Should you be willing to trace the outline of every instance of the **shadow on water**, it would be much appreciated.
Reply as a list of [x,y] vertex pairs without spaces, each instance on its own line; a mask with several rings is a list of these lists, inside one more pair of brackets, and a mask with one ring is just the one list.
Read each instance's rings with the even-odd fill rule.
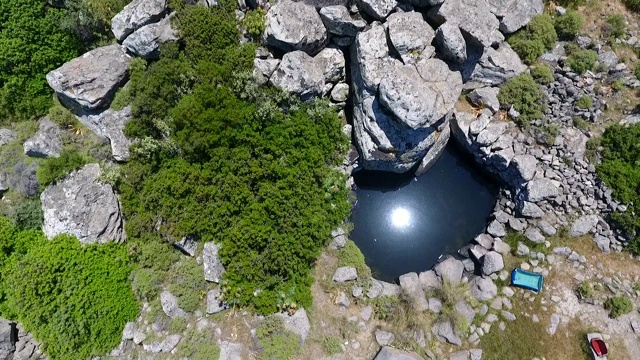
[[378,279],[394,282],[399,276],[408,272],[420,272],[431,268],[443,254],[454,254],[483,230],[494,207],[499,186],[485,175],[454,145],[448,145],[441,157],[426,174],[416,179],[410,174],[396,174],[372,171],[360,171],[354,175],[358,200],[352,211],[351,220],[354,226],[351,236],[363,253],[368,264]]

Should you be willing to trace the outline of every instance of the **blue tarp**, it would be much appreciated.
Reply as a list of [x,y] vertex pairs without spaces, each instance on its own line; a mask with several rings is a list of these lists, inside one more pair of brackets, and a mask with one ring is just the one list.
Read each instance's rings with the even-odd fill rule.
[[538,292],[541,291],[543,284],[543,275],[526,271],[518,268],[516,268],[512,271],[511,278],[511,285],[517,286]]

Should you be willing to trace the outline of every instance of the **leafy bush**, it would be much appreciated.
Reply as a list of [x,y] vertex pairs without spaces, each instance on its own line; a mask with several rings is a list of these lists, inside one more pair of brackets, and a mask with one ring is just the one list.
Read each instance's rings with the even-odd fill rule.
[[541,14],[534,17],[527,26],[516,33],[508,39],[508,42],[525,63],[530,64],[536,61],[538,57],[544,53],[546,49],[552,49],[557,39],[557,34],[553,24],[553,20],[548,14]]
[[261,9],[255,9],[247,12],[243,21],[243,24],[247,30],[248,34],[256,40],[262,34],[266,27],[265,22],[265,12]]
[[634,11],[639,12],[640,10],[640,0],[623,0],[624,5],[629,9]]
[[592,50],[578,50],[570,53],[567,59],[567,63],[574,72],[581,74],[588,70],[593,70],[594,66],[598,59],[597,53]]
[[593,287],[590,282],[583,281],[578,288],[577,291],[582,298],[592,298],[594,294],[594,291]]
[[58,25],[65,16],[65,11],[47,6],[47,2],[40,0],[2,0],[0,4],[0,60],[0,123],[7,123],[14,120],[24,120],[44,114],[51,104],[52,90],[47,86],[45,74],[78,55],[79,47],[73,35],[60,29]]
[[37,177],[41,187],[43,188],[62,179],[72,171],[80,168],[89,162],[89,158],[75,149],[67,148],[63,150],[58,158],[48,158],[41,162],[41,163],[37,170]]
[[508,107],[512,106],[521,114],[516,121],[522,126],[528,126],[531,120],[543,118],[543,105],[542,101],[543,95],[542,91],[539,86],[530,75],[525,73],[510,79],[501,87],[498,96],[499,102],[504,107]]
[[188,312],[195,312],[206,294],[207,286],[201,266],[196,263],[195,259],[189,258],[185,258],[173,266],[170,272],[171,277],[169,289],[178,299],[178,303],[179,307]]
[[65,30],[72,32],[83,42],[88,45],[92,44],[99,41],[105,42],[107,39],[112,38],[111,27],[111,20],[123,7],[130,2],[127,0],[64,0],[64,7],[66,15],[60,20],[60,27]]
[[262,358],[272,360],[287,360],[292,359],[301,353],[301,349],[297,335],[285,329],[283,318],[274,315],[266,318],[257,328],[256,335],[258,339],[258,343],[262,351]]
[[604,304],[605,309],[609,310],[611,318],[617,318],[625,314],[630,313],[633,309],[633,305],[631,301],[628,297],[624,296],[616,296],[608,299]]
[[43,214],[40,199],[38,196],[23,198],[13,209],[13,211],[10,216],[17,226],[23,229],[32,230],[38,230],[42,228],[43,222]]
[[342,345],[342,341],[340,338],[333,336],[328,336],[323,338],[322,343],[322,347],[324,351],[327,355],[333,355],[338,354],[343,352]]
[[615,38],[621,38],[625,34],[626,28],[625,19],[622,14],[612,14],[607,17],[606,22],[605,30],[609,35]]
[[531,69],[530,73],[534,80],[540,84],[548,84],[554,81],[553,73],[551,69],[548,65],[544,64],[538,64]]
[[581,29],[584,23],[584,19],[581,14],[577,12],[572,10],[568,10],[564,15],[560,15],[554,18],[554,27],[559,38],[566,40],[570,40],[576,37]]
[[620,79],[615,79],[611,84],[611,88],[615,91],[620,91],[624,89],[626,87]]
[[587,109],[592,107],[593,106],[593,102],[591,98],[592,97],[586,96],[588,95],[584,95],[576,102],[576,106],[583,109]]
[[82,245],[75,237],[63,235],[48,241],[36,241],[23,256],[16,256],[4,266],[2,288],[6,293],[6,306],[25,327],[29,331],[44,344],[44,349],[50,358],[65,360],[91,357],[108,352],[120,342],[122,329],[125,323],[136,318],[138,307],[128,281],[130,269],[126,248],[118,244]]
[[345,247],[341,249],[338,255],[338,267],[351,266],[356,268],[359,278],[367,278],[371,276],[371,272],[370,268],[366,265],[364,256],[360,250],[354,242],[349,240],[345,243]]

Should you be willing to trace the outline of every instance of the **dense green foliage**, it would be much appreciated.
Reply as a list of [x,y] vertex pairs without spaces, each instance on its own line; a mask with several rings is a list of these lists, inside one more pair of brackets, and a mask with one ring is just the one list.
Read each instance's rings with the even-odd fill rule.
[[554,25],[553,19],[548,14],[542,14],[534,17],[527,26],[508,38],[508,42],[525,63],[530,64],[534,62],[547,50],[552,49],[557,39],[557,34]]
[[581,74],[588,70],[593,70],[594,67],[598,59],[597,53],[593,50],[588,50],[577,50],[570,53],[567,59],[567,63],[574,72]]
[[522,126],[528,126],[529,122],[534,119],[540,119],[543,115],[543,105],[542,101],[543,95],[542,91],[531,75],[525,73],[510,79],[500,88],[498,96],[499,102],[504,106],[512,106],[521,114],[516,121]]
[[90,44],[99,41],[104,41],[111,37],[111,20],[124,6],[130,2],[129,0],[63,0],[63,7],[66,11],[66,16],[62,18],[60,24],[63,29],[73,32],[76,36],[86,44]]
[[78,55],[79,49],[78,43],[73,35],[59,27],[66,15],[65,11],[49,7],[44,0],[1,0],[0,5],[0,123],[31,118],[45,113],[51,104],[52,93],[45,80],[46,73],[56,68],[66,61]]
[[297,335],[285,329],[284,321],[281,317],[273,315],[266,318],[257,329],[256,334],[261,351],[262,359],[269,360],[287,360],[295,358],[301,351],[299,340]]
[[629,9],[638,12],[640,12],[640,0],[623,0],[624,5]]
[[[161,60],[146,67],[143,63],[134,66],[129,90],[135,119],[128,124],[127,131],[143,139],[133,150],[133,159],[124,168],[122,179],[118,187],[127,219],[127,232],[132,237],[141,238],[157,232],[175,239],[191,234],[204,242],[215,241],[221,244],[220,257],[227,270],[223,279],[225,300],[233,305],[252,306],[261,313],[273,312],[287,304],[293,307],[311,305],[310,270],[323,244],[330,236],[330,230],[348,215],[349,209],[343,176],[330,167],[339,163],[346,146],[346,139],[340,130],[340,120],[326,102],[303,103],[275,90],[257,87],[246,74],[251,70],[254,48],[238,44],[236,22],[230,8],[187,7],[177,13],[177,24],[185,42],[184,49],[174,45],[164,48]],[[153,293],[154,274],[145,271],[136,275],[138,296],[146,297]]]
[[46,353],[53,359],[79,359],[106,353],[119,343],[124,324],[137,316],[138,307],[128,282],[130,268],[127,248],[116,244],[83,246],[75,237],[64,235],[45,241],[42,232],[34,230],[22,230],[0,217],[0,264],[2,277],[0,304],[2,316],[18,320],[42,342]]
[[560,39],[566,40],[570,40],[576,37],[581,29],[584,23],[584,19],[581,14],[576,11],[568,10],[565,14],[555,17],[554,22],[554,26],[557,34]]
[[54,183],[63,178],[72,171],[80,168],[89,162],[88,157],[77,150],[73,149],[64,149],[58,158],[48,158],[42,162],[37,171],[38,181],[43,189],[48,185]]
[[338,267],[350,266],[356,268],[359,278],[367,278],[371,276],[371,272],[370,268],[366,265],[364,256],[356,244],[352,240],[348,240],[345,245],[340,251],[338,255]]
[[583,109],[587,109],[592,107],[593,106],[593,102],[592,98],[586,95],[584,95],[576,102],[576,106]]
[[219,359],[220,348],[216,342],[216,336],[210,328],[206,328],[202,330],[191,329],[184,335],[176,348],[176,356],[180,358],[187,358],[191,360],[202,360]]
[[625,34],[626,28],[625,19],[622,14],[612,14],[607,17],[606,22],[606,27],[605,29],[609,35],[615,38],[621,38]]
[[531,69],[530,73],[534,80],[540,84],[548,84],[554,81],[553,73],[550,67],[545,64],[541,63],[536,65]]
[[632,311],[633,309],[633,304],[629,298],[625,296],[617,296],[609,298],[604,304],[605,309],[609,310],[611,318],[617,318]]
[[265,12],[261,9],[255,9],[247,12],[243,21],[243,24],[247,30],[248,34],[253,38],[257,38],[262,34],[266,27],[265,22]]
[[640,254],[640,215],[640,169],[640,130],[640,124],[635,124],[628,127],[614,125],[608,128],[603,135],[600,144],[603,149],[601,153],[602,161],[596,168],[599,176],[613,192],[613,197],[629,207],[626,212],[612,212],[612,217],[633,238],[629,248],[633,252]]

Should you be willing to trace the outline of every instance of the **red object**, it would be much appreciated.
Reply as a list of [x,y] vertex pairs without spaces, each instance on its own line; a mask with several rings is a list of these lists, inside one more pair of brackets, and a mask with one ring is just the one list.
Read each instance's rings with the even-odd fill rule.
[[603,340],[599,339],[592,339],[591,341],[591,345],[594,350],[598,356],[603,356],[608,354],[608,350]]

